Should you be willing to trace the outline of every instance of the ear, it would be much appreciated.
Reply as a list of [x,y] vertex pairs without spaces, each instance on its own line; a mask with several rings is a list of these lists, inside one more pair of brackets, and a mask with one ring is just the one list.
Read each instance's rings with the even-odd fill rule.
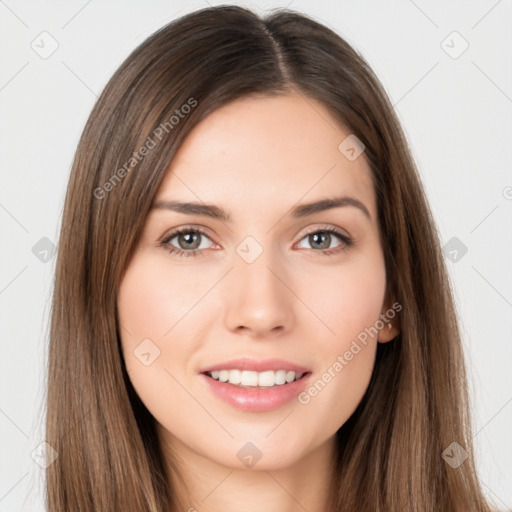
[[400,332],[400,324],[399,311],[401,311],[402,307],[397,301],[387,301],[381,312],[380,318],[384,324],[383,328],[379,330],[378,338],[378,342],[382,343],[386,343],[393,340]]

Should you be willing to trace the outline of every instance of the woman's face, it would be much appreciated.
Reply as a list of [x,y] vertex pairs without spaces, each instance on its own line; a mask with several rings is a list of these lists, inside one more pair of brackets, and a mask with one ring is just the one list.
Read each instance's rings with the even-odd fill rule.
[[[396,329],[382,321],[391,304],[385,304],[386,275],[377,219],[376,199],[363,149],[348,131],[343,131],[320,103],[310,98],[288,96],[240,99],[212,113],[194,128],[177,154],[157,194],[139,244],[123,278],[117,297],[125,364],[136,393],[158,422],[159,436],[172,447],[229,467],[285,468],[333,442],[333,436],[355,410],[367,388],[373,368],[377,338],[384,342],[396,336]],[[329,208],[302,206],[344,196],[342,204]],[[165,207],[171,202],[198,204],[194,209]]]

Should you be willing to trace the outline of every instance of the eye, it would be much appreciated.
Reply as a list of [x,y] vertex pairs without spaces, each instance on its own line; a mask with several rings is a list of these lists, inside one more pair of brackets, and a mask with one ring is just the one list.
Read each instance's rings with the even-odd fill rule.
[[[315,228],[307,233],[305,237],[301,240],[307,240],[312,245],[314,251],[315,246],[320,249],[319,253],[328,256],[342,251],[346,251],[353,243],[351,239],[333,227],[326,226],[322,228]],[[333,241],[333,237],[341,240],[341,244],[333,248],[331,246],[331,242]]]
[[[172,232],[159,242],[159,245],[164,248],[170,253],[185,257],[192,256],[203,255],[204,253],[203,249],[208,247],[201,247],[200,239],[203,237],[208,238],[205,232],[198,228],[185,227],[177,229]],[[170,243],[175,238],[177,238],[179,244],[183,244],[185,251],[180,247],[176,247]]]
[[[198,256],[199,255],[203,256],[208,246],[201,243],[201,238],[206,238],[210,240],[204,231],[198,228],[186,227],[176,229],[166,236],[159,242],[159,246],[167,250],[170,254],[174,254],[180,257]],[[353,243],[351,239],[333,227],[328,226],[320,228],[315,228],[309,231],[301,240],[306,240],[313,246],[311,250],[327,256],[343,251],[346,251]],[[337,238],[341,243],[332,249],[331,245],[333,237]],[[171,243],[176,238],[178,246]],[[315,246],[320,250],[315,251]]]

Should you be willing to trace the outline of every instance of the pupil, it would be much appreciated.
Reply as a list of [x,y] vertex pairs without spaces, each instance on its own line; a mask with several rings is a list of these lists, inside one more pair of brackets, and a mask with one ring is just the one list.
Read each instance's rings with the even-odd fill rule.
[[328,248],[330,244],[329,241],[330,243],[329,237],[331,236],[327,233],[325,233],[321,234],[318,233],[311,235],[313,237],[314,241],[314,243],[318,243],[318,238],[324,237],[324,243],[320,242],[321,248]]
[[[195,245],[192,249],[196,248],[200,245],[198,244],[197,243],[197,239],[199,238],[199,234],[193,233],[185,233],[187,234],[182,234],[182,238],[184,238],[186,243],[187,244],[194,243],[194,242],[193,238],[196,237],[196,241],[195,239],[196,244]],[[187,248],[191,248],[192,247],[187,247]]]

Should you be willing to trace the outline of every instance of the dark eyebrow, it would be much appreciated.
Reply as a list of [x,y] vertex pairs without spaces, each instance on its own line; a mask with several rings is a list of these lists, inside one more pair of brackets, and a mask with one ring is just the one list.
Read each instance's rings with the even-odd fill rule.
[[292,216],[298,218],[304,217],[306,216],[333,208],[351,206],[357,208],[364,213],[367,218],[371,221],[371,216],[365,205],[357,199],[347,196],[341,196],[339,197],[329,198],[305,204],[300,205],[292,209]]
[[[167,200],[159,200],[152,205],[152,209],[166,209],[189,215],[201,215],[228,222],[232,220],[230,214],[218,206],[203,203],[171,201]],[[363,212],[366,217],[371,221],[371,216],[365,205],[357,199],[347,196],[341,196],[339,197],[329,198],[309,203],[298,205],[291,210],[292,217],[297,218],[301,218],[327,210],[339,207],[351,206],[356,208]]]

